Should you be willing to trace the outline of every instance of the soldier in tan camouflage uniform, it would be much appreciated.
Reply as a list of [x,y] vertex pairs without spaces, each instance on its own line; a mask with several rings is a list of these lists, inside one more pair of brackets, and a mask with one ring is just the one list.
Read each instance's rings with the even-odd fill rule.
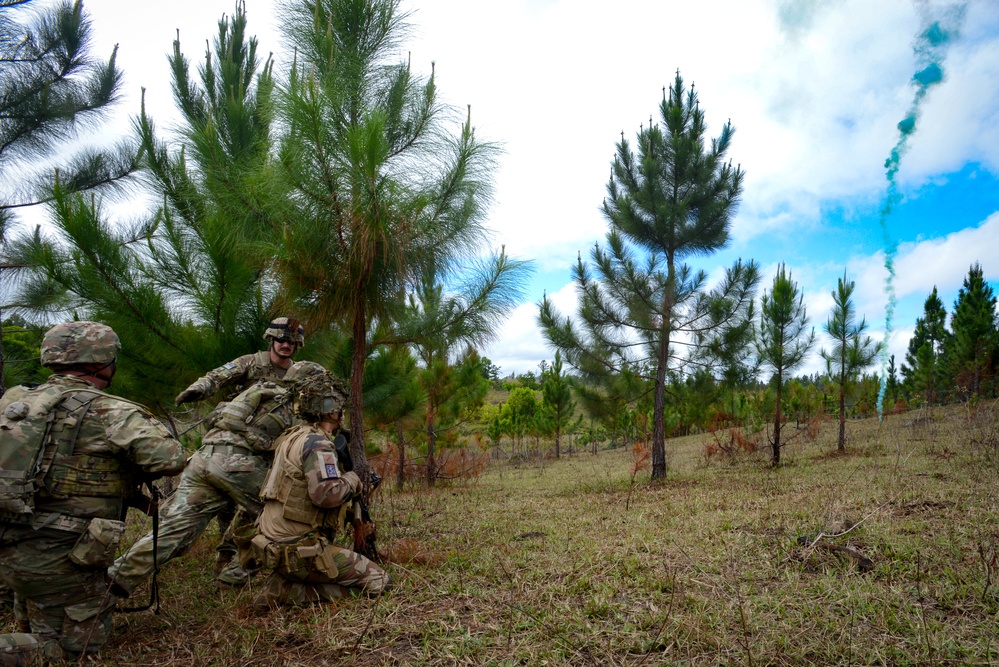
[[[252,354],[244,355],[215,369],[198,379],[176,397],[175,401],[178,406],[184,403],[207,399],[226,387],[236,387],[240,391],[259,381],[279,382],[294,365],[292,358],[305,343],[304,328],[296,318],[279,317],[270,322],[262,337],[268,341],[268,349]],[[237,507],[230,505],[215,513],[222,538],[217,548],[216,573],[220,582],[235,585],[245,584],[249,574],[242,570],[235,558],[236,548],[232,540],[231,525]]]
[[[111,328],[95,322],[71,322],[55,326],[45,334],[41,347],[41,363],[55,372],[38,388],[13,387],[0,400],[0,458],[5,462],[0,487],[0,499],[5,510],[0,516],[0,576],[26,603],[31,633],[0,634],[0,665],[34,664],[47,660],[73,659],[86,652],[96,652],[106,641],[111,628],[111,602],[104,577],[124,530],[125,498],[132,493],[136,483],[179,472],[184,466],[185,454],[179,443],[143,406],[100,392],[112,383],[120,342]],[[42,454],[27,467],[20,464],[18,456],[31,447]],[[42,411],[39,397],[50,397],[52,408]],[[25,434],[38,434],[34,442]]]
[[115,594],[127,596],[159,566],[186,552],[203,532],[213,517],[234,503],[248,512],[246,523],[252,523],[263,507],[259,497],[261,485],[271,465],[274,440],[290,426],[300,421],[293,415],[290,394],[282,384],[326,373],[320,364],[304,360],[295,364],[280,383],[258,382],[246,389],[230,402],[221,404],[212,427],[202,440],[202,445],[185,467],[178,486],[165,505],[161,506],[155,555],[152,532],[139,539],[110,569]]
[[293,388],[295,412],[309,423],[290,428],[276,441],[274,462],[260,493],[265,505],[258,519],[256,535],[238,535],[243,560],[274,570],[254,600],[255,606],[300,605],[336,599],[352,591],[376,595],[387,589],[391,582],[388,573],[366,557],[332,543],[338,527],[342,527],[347,509],[361,489],[361,481],[355,472],[344,472],[332,439],[341,431],[342,408],[347,394],[345,383],[327,373],[296,384]]

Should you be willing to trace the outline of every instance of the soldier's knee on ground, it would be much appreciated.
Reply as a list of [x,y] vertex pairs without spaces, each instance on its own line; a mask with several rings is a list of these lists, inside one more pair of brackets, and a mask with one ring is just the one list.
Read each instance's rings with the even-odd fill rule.
[[61,646],[68,654],[76,656],[97,652],[108,640],[113,626],[111,614],[113,600],[89,600],[80,604],[67,606],[64,610],[66,617],[64,621],[59,642]]
[[365,580],[363,589],[365,593],[370,596],[376,596],[386,592],[394,585],[388,572],[380,568],[375,568]]

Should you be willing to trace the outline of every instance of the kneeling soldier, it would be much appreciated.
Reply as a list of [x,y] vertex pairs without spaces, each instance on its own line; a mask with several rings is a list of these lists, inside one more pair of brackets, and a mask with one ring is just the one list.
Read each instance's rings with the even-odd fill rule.
[[[211,428],[202,441],[202,446],[187,463],[177,488],[165,505],[160,508],[158,536],[151,532],[140,539],[110,567],[114,593],[125,598],[158,567],[187,551],[204,531],[211,519],[234,504],[249,512],[248,524],[256,517],[262,507],[259,497],[261,486],[270,466],[275,439],[291,425],[300,421],[293,416],[290,393],[282,383],[259,382],[246,389],[230,402],[221,404]],[[284,378],[288,382],[312,376],[323,376],[327,372],[317,363],[305,361],[295,364]]]
[[295,413],[308,423],[290,428],[276,441],[274,462],[261,490],[261,498],[266,503],[257,523],[257,533],[247,545],[246,535],[236,537],[244,548],[242,555],[249,565],[255,562],[273,571],[254,600],[256,606],[299,605],[336,599],[351,591],[375,595],[387,589],[390,583],[389,575],[371,560],[355,552],[332,544],[337,530],[342,527],[347,510],[361,489],[361,481],[355,472],[345,472],[333,441],[341,432],[341,420],[347,389],[342,380],[327,373],[304,380],[293,387]]
[[112,598],[107,594],[106,571],[124,532],[125,502],[137,483],[180,472],[185,463],[182,445],[142,406],[101,392],[111,384],[121,343],[112,328],[96,322],[80,321],[56,325],[46,333],[41,345],[41,363],[54,371],[40,387],[12,387],[0,400],[0,566],[0,577],[25,603],[30,633],[0,634],[0,665],[23,665],[77,658],[96,651],[106,642],[111,628]]

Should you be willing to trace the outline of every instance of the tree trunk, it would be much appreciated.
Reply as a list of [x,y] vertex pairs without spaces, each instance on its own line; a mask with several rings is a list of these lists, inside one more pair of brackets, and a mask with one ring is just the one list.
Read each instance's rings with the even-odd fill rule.
[[433,402],[428,400],[427,427],[427,435],[428,439],[427,446],[427,475],[426,480],[429,487],[434,486],[436,472],[435,467],[435,439],[434,416]]
[[366,319],[364,299],[358,298],[353,315],[353,350],[351,368],[349,405],[350,409],[350,449],[355,471],[362,480],[367,480],[370,472],[370,465],[367,460],[365,450],[363,422],[363,375],[366,358]]
[[669,339],[668,332],[663,332],[660,342],[658,353],[654,397],[653,424],[653,435],[651,473],[652,479],[663,479],[666,475],[665,444],[665,423],[664,419],[665,403],[665,382],[667,366]]
[[400,492],[403,488],[404,482],[405,454],[405,445],[401,421],[397,419],[396,424],[397,436],[398,458],[397,488]]
[[779,466],[780,462],[780,456],[781,412],[782,384],[782,372],[779,371],[777,376],[776,400],[774,430],[774,437],[772,453],[772,463],[774,467]]
[[556,460],[560,457],[560,437],[561,431],[560,427],[556,426],[555,435],[555,448],[554,450]]
[[839,452],[845,452],[845,382],[841,381],[839,396],[839,425],[838,448]]

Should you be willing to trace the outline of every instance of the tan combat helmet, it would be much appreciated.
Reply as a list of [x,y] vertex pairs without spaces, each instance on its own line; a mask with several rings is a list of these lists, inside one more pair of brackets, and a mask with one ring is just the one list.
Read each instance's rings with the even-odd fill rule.
[[322,374],[309,376],[301,379],[293,385],[293,411],[299,416],[309,421],[317,421],[325,415],[338,413],[343,407],[347,399],[349,392],[347,385],[342,379],[325,370]]
[[297,319],[285,317],[278,317],[271,321],[268,327],[263,334],[263,339],[272,340],[290,339],[300,347],[304,347],[305,343],[305,331],[303,326]]
[[90,364],[109,364],[115,360],[121,348],[120,340],[115,332],[107,325],[90,321],[78,321],[57,324],[45,333],[41,346],[40,363],[44,367]]

